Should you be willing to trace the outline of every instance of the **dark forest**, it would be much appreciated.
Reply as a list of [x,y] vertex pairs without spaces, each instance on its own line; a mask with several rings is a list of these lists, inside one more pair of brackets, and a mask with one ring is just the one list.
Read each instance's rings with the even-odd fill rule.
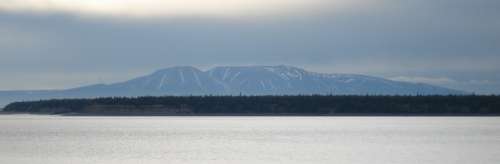
[[10,112],[52,114],[66,114],[125,115],[239,115],[500,115],[500,96],[377,96],[326,96],[311,96],[178,96],[150,97],[114,97],[87,99],[60,99],[20,102],[11,103],[5,107],[3,111]]

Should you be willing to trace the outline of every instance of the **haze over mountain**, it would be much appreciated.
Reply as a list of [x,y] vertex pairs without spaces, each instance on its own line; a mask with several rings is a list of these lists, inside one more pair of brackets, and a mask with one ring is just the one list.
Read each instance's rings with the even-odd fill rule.
[[206,71],[202,71],[196,68],[187,66],[166,68],[145,76],[139,77],[128,81],[110,84],[99,84],[63,90],[14,91],[0,91],[0,105],[3,106],[12,101],[33,100],[55,98],[79,98],[94,97],[117,96],[148,96],[175,95],[179,96],[186,95],[280,95],[314,94],[354,95],[435,95],[466,94],[465,92],[421,83],[412,83],[396,81],[370,76],[351,74],[333,74],[310,72],[303,69],[290,66],[279,65],[281,66],[238,66],[234,67],[226,66],[212,68]]

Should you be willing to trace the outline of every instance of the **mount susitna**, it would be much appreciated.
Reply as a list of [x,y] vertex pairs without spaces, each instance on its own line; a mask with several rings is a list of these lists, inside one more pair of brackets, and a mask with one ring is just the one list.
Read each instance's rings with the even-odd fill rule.
[[294,67],[288,66],[238,66],[234,67],[226,66],[213,68],[206,71],[202,71],[193,67],[186,66],[184,67],[175,67],[159,70],[151,74],[133,79],[128,81],[111,84],[100,84],[63,90],[15,91],[0,91],[0,106],[13,101],[32,100],[55,98],[85,98],[111,96],[151,96],[174,95],[180,96],[191,95],[294,95],[301,94],[305,95],[312,94],[355,95],[442,95],[467,94],[464,92],[455,90],[421,83],[412,83],[388,80],[383,78],[362,75],[346,74],[337,74],[317,73]]

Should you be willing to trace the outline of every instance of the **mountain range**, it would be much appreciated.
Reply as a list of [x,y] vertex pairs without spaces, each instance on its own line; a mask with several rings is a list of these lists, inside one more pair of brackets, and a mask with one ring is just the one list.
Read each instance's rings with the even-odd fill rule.
[[189,66],[173,67],[159,70],[151,74],[123,82],[108,84],[99,84],[63,90],[6,91],[0,91],[0,106],[3,106],[10,102],[17,101],[59,98],[85,98],[115,96],[151,96],[174,95],[178,96],[195,95],[295,95],[300,94],[304,95],[315,94],[352,95],[456,95],[467,94],[466,92],[420,83],[414,83],[395,81],[377,77],[352,74],[338,74],[310,72],[300,68],[281,65],[279,66],[227,66],[217,67],[204,71]]

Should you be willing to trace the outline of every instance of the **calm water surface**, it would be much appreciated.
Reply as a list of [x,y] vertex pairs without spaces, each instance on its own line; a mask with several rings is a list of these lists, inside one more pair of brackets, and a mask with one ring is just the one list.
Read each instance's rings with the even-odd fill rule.
[[494,117],[83,117],[16,115],[0,115],[0,164],[34,163],[47,164],[92,164],[187,163],[306,163],[414,164],[498,164],[500,160],[500,117]]

